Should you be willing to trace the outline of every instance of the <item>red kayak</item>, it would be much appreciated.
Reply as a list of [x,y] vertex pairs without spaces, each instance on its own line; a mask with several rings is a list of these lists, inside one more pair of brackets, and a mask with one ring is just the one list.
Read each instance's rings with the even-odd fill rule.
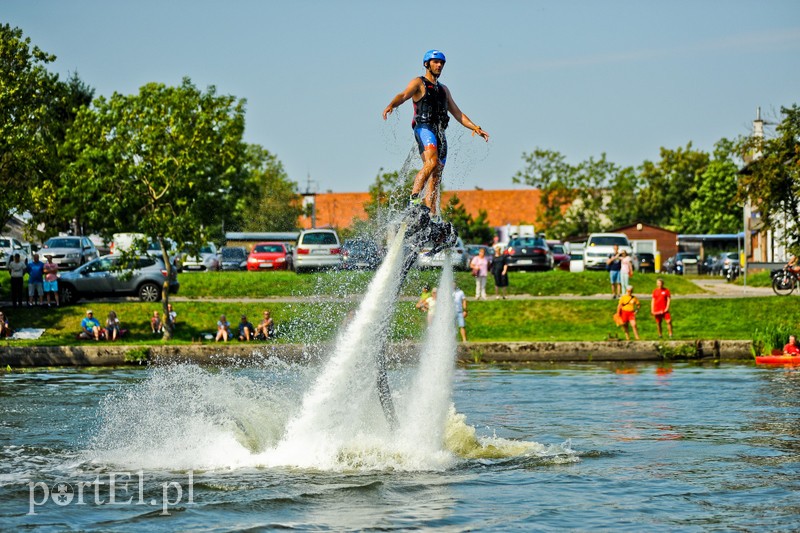
[[784,355],[773,355],[755,356],[756,364],[777,365],[800,365],[800,355]]

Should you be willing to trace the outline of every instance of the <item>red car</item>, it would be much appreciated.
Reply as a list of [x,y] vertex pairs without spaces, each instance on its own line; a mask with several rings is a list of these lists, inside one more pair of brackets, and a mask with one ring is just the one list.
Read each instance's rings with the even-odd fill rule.
[[570,256],[566,251],[564,244],[560,241],[552,240],[548,240],[547,243],[553,254],[554,263],[556,267],[569,272],[570,270]]
[[252,250],[247,259],[247,271],[272,270],[293,270],[292,253],[289,245],[281,242],[263,242],[255,245]]

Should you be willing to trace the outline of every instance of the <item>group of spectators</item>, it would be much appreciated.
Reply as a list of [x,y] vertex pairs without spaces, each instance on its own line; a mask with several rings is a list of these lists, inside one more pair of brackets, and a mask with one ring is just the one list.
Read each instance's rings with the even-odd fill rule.
[[[269,310],[264,310],[262,319],[256,327],[250,322],[245,314],[242,314],[238,326],[238,341],[266,340],[276,338],[275,325]],[[225,314],[222,314],[217,323],[217,329],[215,341],[220,342],[227,342],[233,338],[233,334],[230,323],[227,319]]]
[[58,265],[53,262],[53,256],[45,253],[46,263],[41,262],[38,253],[33,253],[31,261],[22,261],[19,253],[15,253],[8,265],[8,269],[10,273],[10,282],[12,305],[19,308],[25,304],[24,291],[24,276],[28,275],[28,292],[27,305],[32,306],[37,305],[49,307],[53,305],[59,306],[58,278]]

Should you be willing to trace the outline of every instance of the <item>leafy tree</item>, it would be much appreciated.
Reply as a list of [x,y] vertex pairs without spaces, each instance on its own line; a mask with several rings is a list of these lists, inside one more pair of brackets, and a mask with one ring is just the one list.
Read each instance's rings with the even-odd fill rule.
[[57,122],[53,104],[58,98],[58,76],[47,71],[46,65],[54,61],[55,57],[30,44],[30,38],[24,38],[21,29],[4,24],[0,26],[0,191],[0,231],[14,210],[27,209],[31,202],[31,193],[37,190],[48,177],[53,175],[58,162],[57,153]]
[[701,182],[700,178],[707,168],[710,159],[707,153],[693,149],[690,141],[686,147],[673,150],[662,147],[660,151],[661,160],[655,163],[646,161],[638,168],[642,187],[637,197],[638,217],[641,221],[660,226],[676,231],[681,231],[681,212],[686,209],[697,196],[698,187]]
[[411,191],[416,170],[411,171],[403,177],[398,171],[386,172],[381,168],[373,184],[369,186],[370,200],[363,205],[369,221],[381,223],[385,222],[390,213],[402,210],[406,208],[409,195]]
[[745,153],[754,153],[760,155],[747,166],[741,177],[738,196],[739,200],[749,200],[753,205],[753,209],[759,211],[762,220],[767,227],[787,231],[786,237],[796,255],[800,250],[800,107],[796,103],[790,107],[781,107],[783,118],[777,127],[775,138],[767,139],[753,137],[745,141],[742,146]]
[[237,202],[235,218],[244,231],[260,232],[267,231],[296,231],[298,217],[303,213],[302,200],[297,190],[297,184],[289,180],[282,164],[275,156],[259,145],[249,145],[247,149],[248,173],[241,195]]
[[487,221],[488,215],[485,210],[479,210],[478,217],[474,218],[461,203],[457,195],[453,194],[444,209],[445,218],[452,223],[462,240],[467,243],[487,243],[491,242],[494,235],[494,231],[489,225]]
[[540,204],[536,222],[545,231],[553,231],[563,219],[566,208],[571,205],[576,196],[575,184],[573,179],[575,170],[573,166],[567,163],[565,156],[556,151],[537,148],[531,153],[523,153],[523,159],[526,165],[524,169],[518,172],[512,180],[516,183],[524,183],[540,190]]
[[[168,273],[172,271],[168,253],[167,238],[196,252],[198,247],[209,239],[210,232],[225,219],[230,219],[235,205],[234,191],[242,191],[247,171],[246,146],[242,141],[244,126],[244,101],[231,96],[217,96],[214,86],[202,93],[186,77],[179,87],[169,87],[156,83],[145,84],[135,95],[114,94],[108,99],[99,97],[90,108],[81,109],[69,132],[64,147],[65,154],[71,161],[65,170],[60,196],[65,202],[64,208],[93,227],[102,228],[105,235],[120,231],[139,231],[159,242]],[[169,299],[168,282],[165,278],[162,301],[165,314]],[[164,339],[171,339],[171,328],[165,328]]]
[[742,223],[742,210],[736,200],[738,190],[739,168],[734,159],[736,143],[723,138],[716,143],[713,158],[702,172],[696,176],[696,195],[687,209],[681,209],[680,228],[683,233],[731,233],[740,231]]

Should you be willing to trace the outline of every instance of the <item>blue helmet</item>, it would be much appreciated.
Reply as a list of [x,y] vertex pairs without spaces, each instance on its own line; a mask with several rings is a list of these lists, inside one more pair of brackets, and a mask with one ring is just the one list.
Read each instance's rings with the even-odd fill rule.
[[423,59],[423,65],[427,67],[427,63],[432,59],[438,59],[446,63],[446,59],[444,53],[440,51],[435,49],[431,49],[426,52]]

